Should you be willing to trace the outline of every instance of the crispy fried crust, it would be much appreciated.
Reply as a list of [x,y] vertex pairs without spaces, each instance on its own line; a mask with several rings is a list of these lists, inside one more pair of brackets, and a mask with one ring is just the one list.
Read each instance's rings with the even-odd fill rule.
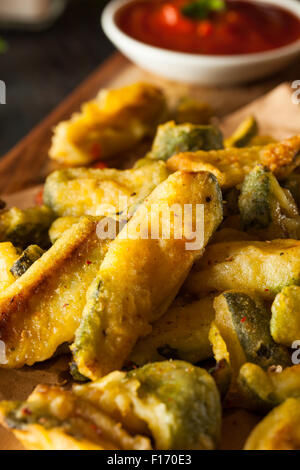
[[[186,277],[193,263],[202,253],[205,246],[222,219],[222,198],[218,184],[214,176],[208,173],[191,173],[177,172],[157,187],[128,223],[125,236],[123,230],[112,243],[96,278],[89,290],[81,324],[76,333],[76,339],[72,348],[80,373],[90,378],[95,379],[113,370],[121,368],[137,340],[151,331],[151,324],[161,316],[168,308]],[[175,233],[184,226],[179,217],[174,217],[170,225],[170,233],[167,239],[162,239],[160,234],[156,239],[151,237],[149,230],[158,229],[156,233],[161,233],[161,222],[158,217],[164,207],[171,207],[175,204],[183,210],[185,204],[203,204],[205,212],[204,229],[204,236],[196,250],[186,249],[186,239],[182,236],[176,239]],[[142,238],[136,228],[140,228],[140,233],[148,232],[148,238]],[[195,226],[195,210],[192,218]],[[150,221],[154,213],[154,223]]]
[[300,444],[300,428],[299,424],[300,420],[300,398],[289,398],[282,404],[271,411],[253,430],[247,440],[244,449],[247,450],[299,450]]
[[73,340],[74,334],[80,320],[85,301],[85,292],[98,270],[107,248],[108,241],[99,240],[96,235],[96,222],[88,218],[82,218],[77,224],[73,226],[38,260],[2,294],[0,302],[0,339],[5,342],[7,363],[0,366],[8,368],[20,367],[26,364],[31,365],[36,362],[44,360],[52,356],[59,345]]
[[229,188],[237,185],[243,182],[244,178],[256,165],[261,164],[268,168],[280,179],[287,177],[300,163],[300,135],[277,143],[270,144],[264,147],[236,148],[230,148],[223,150],[215,150],[207,152],[200,151],[192,153],[181,153],[174,156],[168,160],[167,165],[170,170],[174,171],[178,170],[193,171],[211,171],[217,178],[222,188]]
[[163,162],[154,162],[142,168],[125,170],[119,170],[111,168],[107,169],[77,168],[67,169],[55,171],[47,178],[44,193],[44,201],[58,216],[77,216],[88,215],[97,216],[111,214],[115,214],[137,206],[155,187],[169,176],[169,172]]
[[167,361],[154,363],[127,373],[116,371],[95,382],[76,386],[67,391],[57,386],[38,386],[26,402],[0,402],[0,420],[7,428],[11,429],[28,449],[75,449],[79,450],[92,449],[151,450],[151,442],[155,449],[162,450],[196,449],[203,450],[216,448],[220,438],[221,408],[219,394],[214,381],[207,371],[183,361]]
[[11,242],[2,242],[0,245],[0,295],[2,295],[6,288],[10,286],[15,280],[13,275],[10,270],[19,257],[20,254],[18,252]]
[[166,111],[165,97],[158,88],[149,84],[137,83],[133,85],[114,90],[102,90],[95,99],[83,105],[81,111],[73,115],[69,121],[62,122],[55,128],[49,155],[53,159],[68,165],[78,166],[87,164],[96,160],[109,158],[132,148],[146,136],[154,134],[156,127],[161,121]]
[[254,292],[263,298],[271,300],[286,286],[300,283],[300,240],[275,240],[271,242],[249,241],[240,241],[214,244],[208,247],[203,257],[192,270],[183,289],[192,294],[201,295],[214,291],[222,292],[228,290],[234,289]]
[[211,322],[215,315],[213,305],[213,296],[209,296],[202,299],[191,302],[186,302],[184,298],[177,298],[172,305],[164,315],[153,324],[152,332],[146,337],[140,339],[134,348],[130,357],[130,361],[139,366],[150,362],[159,361],[167,359],[181,359],[195,364],[196,363],[207,359],[212,356],[212,352],[208,336]]
[[152,447],[148,438],[140,435],[132,436],[122,427],[121,423],[113,419],[90,401],[77,396],[71,391],[67,391],[57,386],[39,385],[30,396],[27,402],[0,402],[0,419],[3,425],[12,431],[27,449],[32,450],[148,450]]

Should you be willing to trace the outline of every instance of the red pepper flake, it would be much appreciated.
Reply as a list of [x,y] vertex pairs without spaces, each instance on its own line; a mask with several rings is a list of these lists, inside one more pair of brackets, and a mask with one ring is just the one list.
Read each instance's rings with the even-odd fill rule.
[[28,415],[28,416],[32,415],[32,413],[31,409],[30,409],[26,407],[27,408],[23,408],[22,410],[22,414],[24,415]]
[[90,151],[90,153],[93,159],[96,160],[100,158],[101,157],[102,149],[100,143],[96,142],[92,144]]
[[243,323],[246,321],[247,317],[245,315],[241,320],[242,324]]
[[44,192],[44,188],[42,189],[37,193],[35,197],[35,201],[36,205],[41,206],[43,205],[43,198]]
[[92,261],[88,260],[86,262],[87,266],[88,265],[92,264]]
[[265,291],[268,292],[270,290],[267,288],[265,288]]
[[63,305],[63,308],[65,308],[69,306],[69,304],[67,303]]

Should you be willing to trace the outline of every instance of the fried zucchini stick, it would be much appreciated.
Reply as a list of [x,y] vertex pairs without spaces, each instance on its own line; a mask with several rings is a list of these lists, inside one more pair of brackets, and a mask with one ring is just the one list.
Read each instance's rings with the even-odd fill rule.
[[81,317],[85,302],[85,293],[97,273],[106,252],[109,240],[99,240],[96,233],[97,221],[83,216],[79,222],[66,231],[58,241],[20,277],[2,293],[0,301],[0,340],[4,342],[5,348],[6,361],[0,364],[0,367],[11,368],[21,367],[25,364],[30,365],[50,358],[61,344],[68,342],[72,342]]
[[[151,324],[161,316],[168,308],[188,274],[195,260],[200,257],[211,236],[222,220],[222,195],[215,177],[207,172],[194,173],[176,172],[154,190],[112,243],[95,280],[90,287],[81,323],[76,333],[76,338],[72,350],[80,373],[93,380],[123,366],[137,340],[151,332]],[[204,235],[196,250],[187,249],[186,240],[190,235],[186,233],[186,224],[178,217],[170,217],[170,231],[168,237],[163,237],[161,233],[163,229],[159,215],[164,207],[170,208],[175,205],[183,212],[185,205],[190,204],[195,209],[196,204],[204,204]],[[161,234],[155,239],[150,236],[142,238],[140,234],[148,233],[157,228],[156,233]],[[178,229],[184,228],[184,236],[177,237]],[[196,218],[195,210],[191,221],[195,228]]]
[[218,181],[222,188],[230,188],[243,182],[245,177],[256,165],[261,164],[269,169],[275,174],[278,179],[284,179],[296,168],[300,165],[300,135],[298,135],[280,142],[267,145],[263,147],[229,148],[222,150],[212,150],[208,152],[203,151],[180,153],[170,158],[167,163],[168,168],[172,171],[182,170],[187,171],[209,171],[217,177]]
[[55,128],[49,155],[53,159],[67,165],[76,166],[84,165],[99,159],[106,159],[131,149],[146,136],[155,134],[156,126],[160,123],[166,112],[166,104],[164,95],[158,88],[149,84],[138,83],[133,85],[114,90],[102,90],[95,99],[83,105],[81,112],[74,114],[69,121],[62,122]]

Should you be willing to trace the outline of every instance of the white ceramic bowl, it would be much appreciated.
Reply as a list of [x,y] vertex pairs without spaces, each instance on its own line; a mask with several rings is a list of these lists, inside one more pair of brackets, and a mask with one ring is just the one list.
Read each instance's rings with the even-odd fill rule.
[[[277,71],[292,61],[300,52],[300,40],[283,47],[267,52],[256,53],[244,55],[226,56],[191,54],[171,51],[151,46],[132,38],[120,30],[115,20],[117,11],[132,0],[112,0],[104,9],[101,20],[103,30],[115,46],[126,56],[144,69],[172,80],[197,84],[218,85],[229,85],[258,79]],[[300,18],[300,2],[296,0],[256,0],[281,6],[289,10]]]

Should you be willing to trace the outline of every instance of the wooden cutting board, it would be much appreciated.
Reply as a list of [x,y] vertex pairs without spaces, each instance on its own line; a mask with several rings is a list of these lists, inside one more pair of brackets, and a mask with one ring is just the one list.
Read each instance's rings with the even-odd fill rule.
[[251,102],[284,81],[292,80],[300,76],[300,62],[293,65],[280,74],[263,81],[236,87],[200,87],[171,82],[145,72],[134,65],[120,54],[116,53],[90,76],[49,115],[9,152],[0,161],[0,194],[9,194],[42,183],[47,175],[56,168],[56,164],[48,159],[48,152],[51,140],[52,129],[58,122],[69,117],[71,113],[79,109],[82,103],[94,97],[100,88],[107,87],[116,87],[142,80],[157,84],[164,90],[171,102],[184,95],[191,95],[211,104],[215,110],[217,115],[222,117]]

